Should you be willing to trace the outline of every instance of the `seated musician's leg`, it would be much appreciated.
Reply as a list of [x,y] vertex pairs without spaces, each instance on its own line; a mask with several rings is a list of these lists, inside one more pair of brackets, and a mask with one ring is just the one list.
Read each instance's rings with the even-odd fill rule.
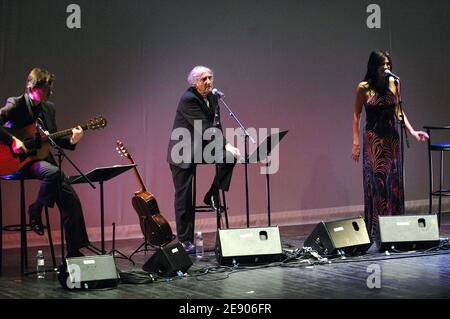
[[217,172],[211,186],[209,190],[206,194],[204,198],[205,203],[213,208],[213,210],[218,211],[220,208],[220,203],[219,190],[228,191],[230,186],[233,171],[236,161],[230,152],[226,152],[224,156],[227,156],[222,163],[217,163]]
[[82,256],[79,249],[90,245],[86,229],[82,207],[78,196],[72,186],[68,182],[67,178],[64,178],[61,185],[61,200],[57,200],[57,204],[63,215],[65,233],[67,245],[68,257],[73,257]]
[[38,195],[36,201],[30,205],[28,211],[31,227],[38,235],[43,235],[44,231],[42,221],[42,209],[44,205],[51,207],[53,207],[56,198],[57,188],[56,186],[60,177],[60,172],[57,166],[51,164],[45,161],[38,161],[30,164],[23,169],[24,172],[31,177],[36,178],[41,180],[41,183]]
[[[81,204],[77,195],[74,190],[57,166],[45,161],[32,162],[34,163],[25,168],[27,174],[41,180],[41,184],[37,199],[29,208],[30,217],[30,221],[35,220],[39,222],[36,226],[31,225],[36,232],[42,227],[41,214],[43,206],[53,207],[56,202],[63,216],[65,233],[68,253],[68,257],[73,257],[82,255],[78,250],[83,247],[87,246],[89,242],[86,231]],[[59,200],[58,196],[62,197]]]
[[176,220],[176,225],[178,238],[183,244],[187,251],[193,250],[193,246],[195,219],[195,214],[192,201],[192,179],[195,168],[193,167],[184,169],[174,165],[170,165],[175,191],[175,197],[174,204]]

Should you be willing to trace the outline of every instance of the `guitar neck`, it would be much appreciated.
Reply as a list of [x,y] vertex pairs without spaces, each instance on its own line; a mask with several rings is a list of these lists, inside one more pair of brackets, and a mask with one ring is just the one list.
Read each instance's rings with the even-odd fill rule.
[[[56,132],[49,135],[49,137],[53,139],[54,138],[58,138],[67,136],[72,135],[72,128],[71,128],[69,129],[68,129]],[[87,124],[82,126],[81,127],[84,131],[89,129],[89,128]]]
[[[138,181],[138,183],[140,187],[143,192],[147,191],[147,190],[144,183],[142,178],[137,168],[137,166],[136,166],[134,167],[133,168],[133,172]],[[134,160],[131,159],[130,162],[131,164],[135,164]]]

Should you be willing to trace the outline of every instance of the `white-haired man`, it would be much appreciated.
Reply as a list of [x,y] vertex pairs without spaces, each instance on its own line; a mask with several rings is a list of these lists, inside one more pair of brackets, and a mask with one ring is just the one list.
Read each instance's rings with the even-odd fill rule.
[[[195,220],[195,214],[192,201],[192,180],[199,157],[204,162],[203,151],[207,145],[214,144],[216,150],[222,151],[223,157],[215,162],[218,168],[217,173],[209,190],[204,197],[204,202],[216,211],[220,209],[219,194],[219,188],[228,192],[235,161],[226,160],[226,158],[240,158],[240,150],[228,143],[223,136],[220,120],[220,113],[218,97],[212,94],[214,77],[212,69],[202,66],[196,66],[189,74],[187,79],[190,86],[180,99],[174,121],[172,137],[169,143],[167,159],[171,169],[175,191],[175,201],[174,201],[178,239],[182,242],[186,251],[193,252],[195,248],[193,244]],[[189,132],[189,146],[179,151],[178,146],[187,142],[181,140],[187,136],[176,132]],[[217,134],[213,140],[202,139],[208,129]]]

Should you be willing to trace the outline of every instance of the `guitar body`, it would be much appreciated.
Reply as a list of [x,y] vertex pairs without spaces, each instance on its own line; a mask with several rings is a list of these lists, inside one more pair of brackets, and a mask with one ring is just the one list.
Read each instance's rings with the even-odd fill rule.
[[[36,125],[33,123],[19,129],[3,127],[3,128],[22,141],[28,150],[27,153],[18,155],[13,153],[12,147],[0,142],[0,175],[8,175],[16,172],[30,162],[40,160],[45,160],[48,156],[50,152],[50,146],[48,142],[47,137],[44,133],[40,132],[39,133],[41,137],[39,145],[35,145],[35,138],[37,130]],[[92,119],[85,125],[81,126],[84,131],[89,129],[94,130],[104,128],[107,124],[105,119],[101,117]],[[72,129],[65,130],[49,134],[52,139],[72,135]]]
[[[34,144],[34,137],[36,133],[36,128],[35,124],[31,124],[21,129],[10,129],[4,128],[7,130],[19,139],[23,141],[29,152],[25,154],[18,155],[13,153],[12,148],[2,143],[0,145],[0,175],[7,175],[15,173],[29,163],[29,162],[46,159],[49,155],[50,149],[48,142],[43,141],[40,148],[36,148]],[[45,135],[41,132],[41,138],[45,141]]]
[[[132,204],[139,217],[141,230],[144,235],[146,241],[155,246],[161,246],[171,242],[174,238],[170,225],[160,213],[156,200],[152,193],[147,191],[144,183],[136,167],[134,167],[133,170],[141,189],[135,193],[132,199]],[[135,164],[134,160],[123,143],[117,140],[117,146],[116,148],[120,155],[125,157],[129,160],[131,164]]]
[[136,193],[132,199],[132,204],[139,217],[141,230],[148,242],[153,245],[160,246],[172,241],[173,237],[172,231],[170,225],[160,213],[156,200],[151,192],[141,191]]

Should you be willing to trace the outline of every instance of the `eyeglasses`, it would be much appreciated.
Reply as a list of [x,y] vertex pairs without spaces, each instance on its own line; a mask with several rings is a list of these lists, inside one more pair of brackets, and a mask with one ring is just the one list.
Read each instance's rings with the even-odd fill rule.
[[201,81],[205,81],[209,79],[210,80],[214,79],[213,78],[212,74],[211,76],[205,76],[201,78]]

